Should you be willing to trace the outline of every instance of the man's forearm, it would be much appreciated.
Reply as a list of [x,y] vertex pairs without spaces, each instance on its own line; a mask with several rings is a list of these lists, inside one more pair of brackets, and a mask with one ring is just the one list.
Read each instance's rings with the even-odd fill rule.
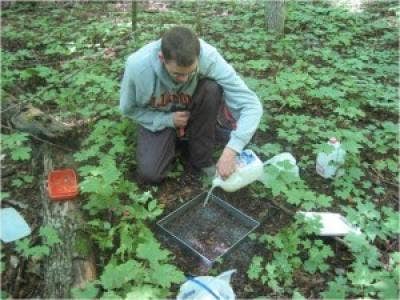
[[169,112],[163,112],[150,109],[140,108],[135,108],[135,109],[127,111],[122,110],[122,113],[126,116],[132,119],[136,122],[140,124],[151,131],[159,131],[164,129],[168,127],[174,128],[173,113]]

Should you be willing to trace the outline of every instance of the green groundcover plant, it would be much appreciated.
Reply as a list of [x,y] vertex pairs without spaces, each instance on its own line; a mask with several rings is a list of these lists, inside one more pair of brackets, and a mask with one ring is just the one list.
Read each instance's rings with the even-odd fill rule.
[[[186,24],[199,32],[200,36],[218,48],[260,98],[264,107],[264,115],[252,147],[263,159],[288,150],[296,157],[300,171],[300,179],[290,175],[289,164],[282,164],[280,169],[269,166],[264,170],[271,180],[253,185],[245,191],[261,202],[270,199],[292,211],[332,211],[342,213],[349,222],[360,228],[362,235],[348,235],[335,241],[318,237],[319,222],[309,223],[297,215],[273,232],[256,232],[252,237],[260,250],[252,259],[247,271],[247,286],[254,286],[238,292],[242,298],[259,296],[303,299],[309,297],[329,299],[364,298],[397,299],[399,295],[400,256],[396,241],[399,233],[398,192],[398,83],[398,24],[399,6],[395,1],[373,2],[356,12],[333,4],[329,1],[286,2],[285,34],[279,37],[266,32],[264,3],[259,1],[178,1],[170,4],[168,10],[156,13],[138,12],[135,33],[131,31],[131,14],[113,2],[95,3],[76,3],[68,7],[51,3],[18,3],[2,11],[2,92],[4,103],[8,104],[8,95],[12,95],[24,103],[30,103],[64,120],[92,120],[73,159],[78,163],[84,211],[88,220],[85,229],[98,250],[99,278],[82,289],[73,289],[70,294],[76,298],[105,298],[148,299],[172,297],[184,279],[183,271],[174,264],[174,256],[156,240],[151,224],[164,212],[153,190],[139,187],[130,174],[135,166],[134,158],[136,129],[130,120],[123,119],[118,111],[119,83],[127,55],[160,35],[165,29],[176,24]],[[330,152],[325,143],[332,136],[338,137],[347,153],[341,176],[326,181],[315,174],[315,156],[320,151]],[[2,129],[2,158],[22,166],[32,157],[29,134]],[[28,238],[15,243],[15,252],[27,259],[40,260],[50,254],[52,247],[60,241],[54,229],[45,226],[38,232],[41,242],[33,245]],[[11,185],[2,187],[2,199],[9,198],[16,190],[31,187],[34,178],[27,173],[13,179]],[[322,278],[322,284],[315,290],[301,285],[299,278]],[[171,174],[172,179],[183,172],[179,165]],[[338,242],[345,257],[338,257]]]

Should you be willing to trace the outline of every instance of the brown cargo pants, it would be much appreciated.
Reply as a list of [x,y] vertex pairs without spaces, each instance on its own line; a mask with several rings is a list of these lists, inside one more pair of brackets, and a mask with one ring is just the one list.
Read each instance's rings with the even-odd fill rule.
[[[212,156],[215,144],[216,126],[218,111],[222,102],[222,88],[214,81],[208,79],[204,79],[199,82],[193,95],[191,104],[189,108],[191,115],[187,126],[185,130],[185,135],[188,140],[188,152],[189,164],[195,169],[199,169],[213,165]],[[137,140],[136,158],[139,180],[145,183],[158,183],[164,179],[176,155],[177,134],[175,128],[169,128],[153,133],[140,125]]]

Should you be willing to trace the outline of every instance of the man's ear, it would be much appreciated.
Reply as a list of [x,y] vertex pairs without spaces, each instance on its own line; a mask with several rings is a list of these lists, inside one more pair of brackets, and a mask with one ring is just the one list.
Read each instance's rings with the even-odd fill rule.
[[161,51],[158,53],[158,56],[161,62],[164,63],[165,61],[165,59]]

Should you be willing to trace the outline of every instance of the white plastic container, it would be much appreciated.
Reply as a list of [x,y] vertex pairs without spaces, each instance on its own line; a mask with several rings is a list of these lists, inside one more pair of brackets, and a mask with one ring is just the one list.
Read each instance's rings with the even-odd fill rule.
[[23,238],[31,233],[31,229],[22,216],[13,208],[0,208],[0,239],[6,243],[14,241]]
[[321,152],[317,154],[316,167],[316,172],[321,176],[325,178],[332,178],[337,172],[340,166],[344,164],[346,152],[341,146],[340,142],[335,138],[333,137],[329,139],[328,144],[334,147],[334,150],[328,154]]
[[237,163],[237,170],[224,181],[219,175],[215,177],[212,183],[213,188],[218,186],[228,192],[233,192],[261,178],[263,174],[263,163],[252,150],[244,150],[236,157]]

